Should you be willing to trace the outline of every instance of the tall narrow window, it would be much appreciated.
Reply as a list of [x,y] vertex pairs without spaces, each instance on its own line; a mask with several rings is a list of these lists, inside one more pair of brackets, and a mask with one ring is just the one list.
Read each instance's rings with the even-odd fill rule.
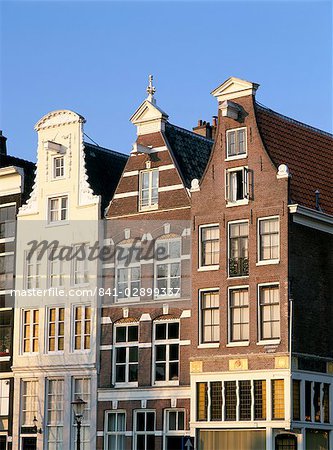
[[220,331],[219,306],[219,291],[203,291],[200,293],[201,325],[201,343],[208,343],[219,342]]
[[284,408],[284,381],[283,379],[280,379],[276,380],[272,380],[272,418],[274,419],[278,419],[283,420],[285,416]]
[[259,286],[260,316],[260,340],[273,339],[278,339],[280,336],[280,315],[279,292],[279,286],[275,285],[269,286]]
[[80,244],[73,247],[73,285],[81,285],[89,283],[88,264],[88,258],[87,256],[89,252],[88,249],[88,245],[84,244]]
[[140,189],[139,208],[140,210],[153,209],[158,207],[158,190],[159,174],[158,169],[152,169],[154,170],[142,171],[140,174]]
[[226,381],[225,384],[225,420],[229,420],[234,421],[236,420],[237,396],[236,391],[236,381]]
[[64,156],[53,157],[53,178],[55,179],[64,177]]
[[41,285],[41,256],[40,252],[35,251],[30,255],[28,251],[25,254],[25,284],[27,290],[35,288],[38,289]]
[[21,385],[22,393],[21,400],[22,422],[22,426],[26,426],[30,427],[34,425],[33,421],[35,416],[36,418],[38,414],[38,380],[24,380]]
[[134,422],[134,434],[135,450],[151,450],[155,448],[155,411],[135,411]]
[[247,167],[241,167],[243,168],[229,169],[226,172],[226,199],[228,203],[239,204],[243,204],[247,203],[252,196],[252,178],[253,174]]
[[138,335],[139,325],[115,325],[114,354],[115,361],[114,382],[115,384],[124,383],[137,383],[138,379],[138,343],[139,339]]
[[[91,401],[91,382],[90,378],[74,378],[73,382],[72,401],[76,400],[80,398],[86,402],[86,404],[84,408],[82,421],[81,426],[81,450],[91,450],[90,441],[90,425],[91,419],[90,415]],[[76,423],[74,419],[74,413],[73,416],[73,427],[74,445],[70,448],[76,448],[77,440]]]
[[305,381],[305,420],[308,421],[312,421],[311,401],[312,395],[312,382],[310,381]]
[[48,380],[47,387],[47,450],[63,450],[63,416],[64,394],[64,381],[61,379],[52,380]]
[[139,294],[141,282],[140,248],[139,246],[134,246],[124,245],[118,247],[116,257],[116,284],[117,288],[116,292],[118,301],[126,299],[139,299]]
[[49,286],[52,287],[63,287],[65,278],[64,262],[61,258],[55,257],[54,257],[50,251],[48,259],[49,269]]
[[0,379],[0,417],[7,416],[9,415],[9,411],[10,393],[10,379]]
[[156,383],[161,382],[178,382],[179,378],[179,322],[168,322],[164,323],[155,323],[155,330],[154,353],[154,379]]
[[15,229],[16,221],[15,222],[16,215],[16,205],[14,204],[15,205],[1,206],[0,207],[0,239],[14,238],[15,234]]
[[300,399],[301,395],[300,388],[301,385],[300,380],[293,380],[293,420],[300,420]]
[[330,400],[329,391],[330,385],[326,383],[324,383],[323,386],[323,398],[322,402],[323,406],[323,422],[325,423],[329,423],[330,421],[330,415],[329,411],[330,405]]
[[165,410],[165,440],[166,444],[165,446],[165,450],[173,450],[182,448],[183,437],[185,430],[185,411],[178,409],[172,409],[168,410]]
[[0,290],[5,290],[13,288],[14,280],[13,282],[14,262],[14,256],[13,252],[8,252],[1,255],[0,256]]
[[211,382],[210,385],[211,407],[210,415],[210,419],[213,421],[218,421],[222,420],[222,382],[218,381],[214,382]]
[[8,310],[4,310],[0,309],[0,356],[6,356],[10,355],[11,351],[12,341],[12,336],[13,318],[14,310],[12,309]]
[[157,255],[163,256],[161,262],[158,258],[155,264],[155,297],[180,297],[181,281],[181,241],[178,239],[172,239],[170,240],[163,240],[157,241],[155,250]]
[[49,223],[54,223],[62,221],[66,221],[68,218],[68,197],[66,196],[59,196],[61,197],[57,197],[51,198],[49,199],[48,210],[49,214],[48,215],[48,219]]
[[238,289],[233,289],[229,291],[230,297],[230,342],[240,342],[249,340],[249,311],[248,292],[248,288],[240,288]]
[[251,420],[251,407],[252,403],[251,390],[251,381],[247,380],[240,380],[239,383],[239,416],[240,420]]
[[254,419],[257,420],[265,420],[266,418],[266,381],[264,380],[254,380]]
[[203,267],[210,266],[214,266],[219,264],[219,225],[213,226],[204,226],[200,227],[200,249],[201,247],[200,256],[200,266]]
[[233,130],[227,130],[227,158],[233,158],[238,156],[242,156],[246,155],[247,148],[246,147],[246,128],[241,128]]
[[279,218],[268,218],[266,219],[259,219],[258,226],[259,224],[259,250],[258,252],[259,262],[275,261],[279,260]]
[[125,450],[125,441],[126,421],[126,417],[125,412],[114,411],[112,412],[108,412],[106,418],[106,449],[119,450]]
[[87,305],[85,306],[75,306],[74,311],[74,350],[77,351],[82,350],[86,350],[90,349],[91,325],[91,307]]
[[313,391],[313,402],[314,418],[315,422],[321,422],[321,383],[319,382],[314,382]]
[[23,330],[22,337],[23,335],[22,349],[24,353],[34,353],[38,352],[39,344],[38,346],[39,332],[39,310],[36,309],[32,310],[22,310],[23,320]]
[[205,382],[200,382],[196,384],[197,390],[197,421],[206,421],[208,417],[207,415],[208,397],[208,384]]
[[57,307],[53,308],[49,308],[48,313],[48,352],[59,352],[64,350],[64,331],[65,308],[61,307]]
[[232,223],[229,224],[229,276],[232,277],[247,276],[249,273],[248,246],[248,221]]

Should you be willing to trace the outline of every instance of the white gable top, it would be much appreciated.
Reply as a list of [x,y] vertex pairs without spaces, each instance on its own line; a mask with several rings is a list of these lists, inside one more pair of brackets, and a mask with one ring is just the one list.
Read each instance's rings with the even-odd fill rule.
[[211,92],[212,95],[216,97],[219,102],[221,102],[229,99],[233,99],[249,95],[254,95],[259,86],[259,84],[251,82],[234,77],[230,77],[223,83]]
[[137,126],[137,134],[140,135],[164,130],[164,123],[168,120],[168,115],[162,110],[157,106],[146,99],[139,107],[135,112],[130,119],[133,124]]
[[84,117],[75,112],[68,110],[57,110],[49,113],[45,115],[38,121],[34,127],[36,131],[39,131],[40,129],[51,128],[71,123],[84,123],[85,121]]

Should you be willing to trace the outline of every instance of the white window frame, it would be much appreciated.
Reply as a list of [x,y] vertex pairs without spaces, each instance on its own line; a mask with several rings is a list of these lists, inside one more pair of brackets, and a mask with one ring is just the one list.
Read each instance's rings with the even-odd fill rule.
[[[92,381],[91,377],[87,376],[74,376],[72,379],[72,386],[71,395],[72,401],[76,400],[78,396],[87,403],[84,408],[83,417],[81,424],[81,446],[82,450],[85,449],[90,450],[90,443],[92,430],[91,423],[91,410],[92,388]],[[89,385],[89,392],[83,392],[83,393],[75,391],[75,382],[78,380],[87,380]],[[75,421],[73,412],[71,411],[72,444],[71,448],[75,448],[76,443],[77,431],[77,426]],[[85,441],[85,431],[87,431],[89,438],[89,442]],[[88,443],[89,447],[85,447]]]
[[[280,287],[280,283],[278,282],[271,282],[267,283],[259,283],[257,287],[257,309],[258,325],[257,330],[258,328],[258,340],[257,345],[261,345],[278,344],[281,342],[281,302]],[[270,338],[264,339],[261,335],[261,319],[262,321],[261,312],[261,297],[260,299],[261,288],[268,288],[271,287],[277,287],[279,291],[279,297],[280,329],[280,337],[276,338]]]
[[[47,221],[49,225],[62,224],[64,224],[68,223],[69,219],[69,198],[68,194],[64,194],[62,195],[49,197],[47,201]],[[58,200],[58,205],[56,209],[51,209],[52,201],[55,201],[53,200]],[[58,219],[54,220],[51,219],[53,210],[57,212],[57,218]],[[66,199],[66,207],[64,208],[63,209],[62,202],[63,199]],[[63,220],[61,217],[62,215],[62,211],[66,211],[66,216]]]
[[[115,296],[116,303],[120,303],[138,301],[140,300],[141,275],[141,264],[140,260],[138,261],[135,256],[134,261],[128,262],[126,258],[118,262],[118,253],[120,249],[133,249],[131,244],[120,244],[116,251],[115,260],[115,282],[116,298]],[[117,296],[120,291],[118,288],[119,278],[118,270],[125,270],[127,275],[127,284],[122,293],[122,297]],[[132,284],[139,282],[138,292],[137,295],[124,296],[126,290],[132,294]],[[140,274],[139,276],[139,280],[132,279],[132,269],[139,269]],[[140,253],[140,247],[137,245],[135,245],[134,250],[135,254],[138,250]]]
[[[40,325],[39,327],[40,310],[37,308],[23,308],[21,311],[21,337],[22,335],[20,346],[21,344],[21,354],[27,355],[28,354],[38,354],[40,347]],[[25,312],[30,311],[30,319],[29,323],[25,323]],[[30,327],[30,332],[28,337],[25,337],[25,330],[26,325]],[[24,346],[26,340],[29,341],[29,351],[25,351],[25,344]],[[34,320],[35,312],[38,311],[38,318],[36,322]],[[36,326],[38,331],[36,337],[34,334],[34,327]],[[34,351],[34,342],[37,341],[37,351]]]
[[[277,215],[273,216],[261,217],[257,219],[257,261],[256,266],[262,265],[277,264],[280,262],[280,239],[280,217]],[[278,226],[278,258],[265,260],[260,258],[261,252],[261,241],[260,224],[262,221],[273,220],[273,219],[277,220]]]
[[[12,202],[8,203],[0,205],[0,210],[3,208],[9,208],[14,207],[15,209],[15,217],[13,221],[9,223],[14,223],[14,232],[12,236],[6,237],[6,236],[1,238],[1,235],[0,238],[0,243],[11,242],[15,240],[16,230],[16,223],[17,207],[17,203],[15,202]],[[8,223],[6,220],[5,221],[1,221],[0,224],[4,224]]]
[[[159,171],[158,167],[153,169],[149,169],[140,171],[139,174],[139,211],[155,210],[158,209],[159,199]],[[148,201],[148,205],[142,205],[142,200],[143,184],[142,179],[144,175],[144,174],[149,173]],[[156,188],[158,193],[157,202],[153,203],[152,204],[153,175],[152,175],[154,172],[157,173],[157,186]]]
[[[175,319],[166,321],[164,320],[158,320],[154,321],[153,326],[153,341],[152,345],[153,349],[152,360],[152,375],[153,385],[157,386],[174,385],[178,386],[180,379],[180,352],[181,348],[180,341],[180,320]],[[156,345],[164,345],[166,346],[165,369],[165,380],[156,380],[155,374],[156,358]],[[166,328],[168,332],[168,325],[171,323],[178,323],[179,334],[178,338],[170,339],[167,337],[164,339],[156,339],[156,325],[162,324],[166,324]],[[176,360],[170,361],[170,346],[175,344],[179,345],[178,346],[178,380],[170,380],[170,362],[176,362]]]
[[241,220],[237,220],[228,222],[227,231],[228,234],[227,239],[227,268],[228,278],[233,279],[244,278],[249,277],[249,273],[248,275],[244,275],[230,276],[229,259],[230,261],[231,255],[231,244],[230,246],[231,235],[230,231],[231,225],[235,225],[239,224],[246,223],[248,227],[248,233],[247,237],[248,241],[248,255],[247,259],[249,260],[249,242],[250,244],[249,237],[250,230],[249,227],[249,220],[247,219],[239,219]]
[[[77,244],[73,244],[72,249],[73,255],[75,255],[79,248],[84,247],[85,256],[86,256],[84,260],[80,259],[79,260],[77,256],[73,256],[72,263],[72,286],[76,287],[81,286],[85,286],[89,285],[89,273],[88,260],[87,256],[89,252],[87,243],[81,243]],[[80,250],[78,255],[81,259],[81,252]],[[81,282],[81,277],[83,279]]]
[[[251,321],[250,312],[249,288],[249,285],[239,285],[235,286],[232,286],[228,287],[228,342],[227,347],[249,346],[250,340]],[[248,294],[248,307],[247,305],[249,316],[249,320],[248,324],[249,332],[249,339],[247,340],[237,341],[233,341],[232,338],[232,331],[231,308],[231,292],[238,290],[247,290]]]
[[8,416],[9,414],[9,410],[10,390],[10,379],[6,378],[5,379],[1,378],[0,381],[0,416]]
[[40,251],[35,250],[29,259],[28,255],[30,251],[26,250],[24,253],[24,270],[25,274],[24,279],[24,283],[26,290],[34,289],[35,288],[37,289],[41,287],[41,266],[42,258],[39,259]]
[[[138,409],[133,411],[134,412],[133,423],[133,450],[137,450],[137,438],[138,434],[147,436],[148,434],[150,435],[154,435],[156,439],[156,410],[152,409]],[[142,431],[137,432],[137,414],[140,413],[154,413],[154,430],[152,431],[146,431],[148,430]],[[152,450],[147,447],[147,441],[145,438],[145,450]],[[145,419],[145,425],[146,423],[146,417]]]
[[[58,305],[56,306],[50,306],[46,308],[47,327],[46,328],[46,345],[47,353],[53,354],[56,353],[60,354],[64,353],[65,347],[65,327],[66,319],[65,315],[66,311],[65,305]],[[54,339],[55,345],[55,349],[50,351],[50,339]],[[51,336],[50,331],[50,327],[52,323],[54,324],[55,332],[54,336]],[[50,318],[51,310],[55,310],[55,321],[51,321]],[[62,322],[64,332],[62,335],[59,331],[59,327]],[[60,321],[60,311],[62,308],[64,319]],[[59,345],[62,339],[63,345],[63,349],[59,349]]]
[[[220,347],[220,339],[221,335],[220,330],[221,323],[220,318],[220,294],[219,296],[220,291],[219,288],[204,288],[199,290],[199,343],[198,348]],[[219,299],[218,314],[219,312],[219,341],[213,341],[207,342],[203,341],[203,334],[202,330],[203,325],[202,308],[202,298],[205,293],[209,293],[210,292],[218,293]]]
[[[57,155],[52,157],[52,179],[55,180],[64,179],[65,177],[65,159],[64,155]],[[61,161],[63,163],[58,167],[56,166],[57,162],[57,161]],[[58,168],[60,172],[63,172],[59,175],[57,175],[57,170]]]
[[212,228],[217,227],[219,232],[219,260],[220,258],[221,251],[220,244],[220,230],[219,223],[214,223],[210,224],[204,224],[199,226],[199,253],[198,257],[199,261],[199,266],[198,271],[218,270],[219,268],[219,264],[204,265],[202,259],[202,233],[205,228]]
[[[164,410],[163,417],[163,449],[167,449],[167,438],[170,437],[185,436],[186,434],[187,427],[186,426],[186,412],[185,408],[168,408]],[[170,412],[175,413],[176,413],[177,420],[176,418],[177,429],[175,430],[170,430],[169,427],[169,418]],[[184,429],[178,429],[178,414],[183,412],[184,416]]]
[[[164,239],[157,239],[155,245],[155,251],[156,251],[160,243],[166,243],[169,249],[171,242],[179,242],[179,248],[180,246],[179,254],[180,254],[179,258],[168,258],[161,261],[157,261],[154,257],[154,299],[173,299],[181,297],[182,273],[182,258],[181,260],[182,252],[182,241],[180,237],[178,238]],[[164,295],[158,291],[158,265],[168,265],[168,276],[162,279],[167,279],[167,293],[168,294]],[[179,278],[179,292],[168,296],[170,289],[175,290],[171,286],[171,278]],[[172,277],[170,276],[172,264],[179,264],[179,277]],[[170,255],[170,251],[168,249],[168,255]]]
[[[21,379],[20,388],[21,389],[20,396],[20,423],[22,427],[31,427],[35,425],[32,423],[23,423],[24,412],[29,412],[33,414],[37,419],[38,411],[39,386],[39,382],[37,378],[28,378],[26,379]],[[24,391],[23,387],[25,383],[34,383],[35,389],[34,395],[28,396],[29,395],[24,395]],[[24,403],[26,402],[25,398],[31,398],[35,400],[31,402],[31,408],[28,409],[26,404],[26,408],[24,410]]]
[[49,251],[48,258],[48,284],[49,288],[51,288],[64,287],[65,281],[65,276],[66,276],[64,268],[64,261],[60,258],[58,257],[61,251],[60,247],[57,256],[57,258],[53,259],[51,259],[52,254],[52,250]]
[[[247,127],[240,127],[238,128],[230,129],[226,131],[226,160],[235,160],[245,158],[247,157]],[[231,133],[235,132],[235,144],[236,148],[238,146],[239,148],[239,140],[238,135],[241,130],[245,130],[245,141],[244,139],[245,145],[245,153],[241,153],[241,154],[237,153],[234,155],[229,156],[228,149],[229,151],[229,141]]]
[[[52,444],[56,444],[57,448],[58,448],[59,443],[62,447],[63,440],[60,441],[57,439],[58,435],[58,429],[64,429],[64,402],[65,386],[65,382],[63,378],[51,378],[46,379],[46,390],[45,413],[46,439],[46,447],[49,448],[50,441],[49,440],[50,432],[50,428],[57,428],[56,441],[52,441]],[[49,388],[51,382],[60,382],[62,385],[62,391],[59,395],[59,392],[54,393],[50,394],[50,390]],[[61,412],[61,417],[63,419],[59,422],[53,422],[49,420],[49,411]],[[54,404],[50,404],[50,399],[52,397],[53,403],[55,400],[55,404],[55,408],[51,409],[50,406],[54,406]],[[61,397],[61,400],[58,398]]]
[[[87,353],[91,351],[91,341],[93,317],[92,316],[93,310],[90,303],[82,303],[78,304],[73,304],[72,307],[72,353]],[[76,321],[76,312],[78,308],[82,308],[81,319]],[[76,335],[76,324],[78,321],[80,323],[81,333]],[[90,337],[89,342],[89,348],[85,348],[85,339],[88,335]],[[80,337],[80,348],[76,349],[76,337]],[[86,328],[85,326],[87,322],[90,322],[90,333],[85,332]],[[86,308],[90,308],[90,319],[87,319]]]
[[[129,348],[137,347],[138,354],[138,358],[137,367],[139,370],[139,336],[140,328],[138,322],[134,322],[132,323],[119,323],[114,325],[113,350],[113,361],[112,382],[114,386],[119,387],[138,387],[138,381],[129,381],[129,370],[131,364],[129,360]],[[120,348],[126,348],[125,374],[125,382],[120,382],[116,380],[116,370],[117,364],[116,359],[117,349]],[[116,330],[121,327],[126,327],[126,340],[123,342],[116,342]],[[129,328],[134,326],[138,327],[138,341],[129,341],[128,336]]]
[[[114,450],[119,450],[119,448],[118,443],[118,436],[123,435],[125,439],[124,440],[124,447],[120,449],[121,450],[125,450],[126,448],[126,435],[127,417],[126,410],[118,409],[114,409],[116,410],[109,410],[105,411],[104,426],[104,450],[108,450],[109,446],[108,445],[108,436],[116,436],[116,446]],[[117,430],[113,432],[109,431],[108,430],[108,418],[109,414],[114,414],[118,416],[119,413],[120,414],[124,414],[125,418],[125,423],[124,421],[125,428],[122,432]],[[116,423],[118,423],[118,417],[116,419]]]
[[[244,205],[248,204],[251,196],[250,175],[251,177],[250,171],[247,166],[239,166],[241,167],[230,168],[226,169],[225,174],[225,192],[226,206],[228,207]],[[242,181],[243,197],[240,199],[233,199],[231,195],[231,175],[237,172],[241,172],[242,170],[243,183]],[[252,188],[253,190],[253,185]]]

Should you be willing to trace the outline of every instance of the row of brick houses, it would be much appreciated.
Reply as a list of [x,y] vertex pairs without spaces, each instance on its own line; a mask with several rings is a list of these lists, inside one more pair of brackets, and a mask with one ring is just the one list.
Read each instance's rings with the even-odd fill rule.
[[[0,176],[0,450],[68,450],[76,448],[76,427],[71,402],[79,398],[86,401],[81,430],[82,450],[236,450],[332,450],[333,399],[332,206],[332,135],[271,111],[256,101],[257,84],[231,77],[212,92],[219,104],[212,124],[200,120],[192,132],[169,123],[168,116],[157,104],[151,78],[147,97],[131,117],[138,134],[129,156],[84,142],[84,117],[66,109],[46,114],[36,125],[38,144],[36,171],[34,164],[9,156],[1,135]],[[52,246],[29,253],[31,242],[56,242],[60,245],[55,252]]]

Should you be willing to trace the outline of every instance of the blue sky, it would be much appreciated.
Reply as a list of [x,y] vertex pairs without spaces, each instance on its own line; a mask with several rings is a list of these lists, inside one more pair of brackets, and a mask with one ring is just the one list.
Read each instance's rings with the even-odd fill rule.
[[170,122],[191,129],[199,119],[210,120],[217,110],[216,100],[210,95],[211,91],[231,75],[261,84],[256,99],[269,107],[294,118],[327,131],[332,131],[332,2],[296,1],[213,1],[132,2],[64,1],[2,1],[0,6],[1,22],[1,92],[0,128],[8,138],[8,147],[11,154],[35,160],[37,140],[33,126],[45,113],[57,109],[71,109],[80,113],[86,118],[85,132],[100,145],[128,153],[135,138],[136,131],[129,118],[145,97],[148,74],[153,73],[158,105],[169,114]]

